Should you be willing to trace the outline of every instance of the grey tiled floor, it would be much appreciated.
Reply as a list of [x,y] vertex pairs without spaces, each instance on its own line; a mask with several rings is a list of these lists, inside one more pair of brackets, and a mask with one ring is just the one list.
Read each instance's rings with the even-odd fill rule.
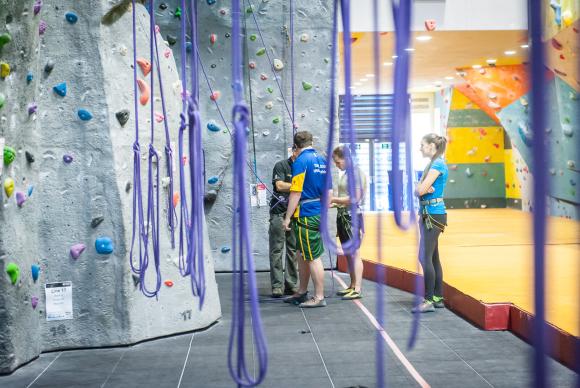
[[[22,387],[84,387],[141,387],[235,387],[227,369],[227,351],[231,311],[231,275],[217,274],[224,317],[208,330],[151,341],[124,348],[100,349],[47,353],[8,376],[0,376],[0,388]],[[375,356],[376,330],[355,303],[329,296],[327,308],[303,310],[269,298],[268,273],[259,273],[262,317],[268,342],[269,354],[268,372],[262,387],[316,388],[323,387],[376,387]],[[409,361],[431,387],[528,387],[532,377],[529,359],[532,353],[531,347],[508,332],[483,332],[445,309],[422,316],[418,340],[412,351],[406,348],[412,321],[410,294],[385,287],[385,329]],[[385,350],[385,380],[388,387],[415,387],[419,386],[391,350]],[[574,387],[578,375],[550,359],[550,387]],[[365,281],[363,304],[374,314],[376,307],[376,285]],[[340,286],[327,272],[326,295],[332,295]],[[249,370],[253,370],[251,350],[248,350]]]

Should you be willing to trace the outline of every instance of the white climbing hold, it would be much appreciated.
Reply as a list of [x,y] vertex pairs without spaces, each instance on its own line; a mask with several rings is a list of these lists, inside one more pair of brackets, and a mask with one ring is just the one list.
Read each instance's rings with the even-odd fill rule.
[[488,107],[492,108],[493,109],[500,109],[501,107],[500,105],[492,101],[489,101],[488,103]]
[[169,177],[165,177],[161,179],[161,183],[163,188],[167,188],[169,186],[170,182],[170,178]]
[[271,110],[273,107],[273,103],[272,101],[268,101],[265,105],[265,108],[269,110]]
[[300,35],[300,41],[306,43],[304,42],[308,42],[309,38],[309,35],[306,33],[304,33]]
[[277,71],[281,71],[284,67],[284,66],[283,62],[279,59],[274,59],[273,64],[274,69]]

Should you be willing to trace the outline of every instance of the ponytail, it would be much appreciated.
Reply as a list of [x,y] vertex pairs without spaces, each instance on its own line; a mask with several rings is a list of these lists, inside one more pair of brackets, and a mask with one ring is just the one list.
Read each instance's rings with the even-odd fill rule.
[[435,144],[436,150],[435,154],[433,156],[424,171],[421,178],[421,182],[423,182],[434,161],[445,153],[447,143],[447,139],[443,136],[438,135],[433,133],[424,136],[422,140],[429,144]]

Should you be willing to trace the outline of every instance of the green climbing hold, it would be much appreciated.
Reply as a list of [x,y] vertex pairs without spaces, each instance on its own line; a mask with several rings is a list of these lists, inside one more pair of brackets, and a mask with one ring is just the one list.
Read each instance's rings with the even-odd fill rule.
[[273,93],[273,91],[274,91],[272,87],[268,87],[267,90],[269,93]]
[[14,285],[18,282],[20,273],[20,269],[18,265],[14,263],[9,263],[6,267],[6,272],[9,276],[12,284]]
[[9,146],[5,146],[3,152],[4,164],[9,165],[14,161],[16,155],[16,151],[13,148]]
[[1,109],[4,105],[6,100],[5,96],[1,93],[0,94],[0,107]]
[[256,54],[257,56],[261,56],[265,54],[266,53],[266,49],[264,48],[259,48],[261,49],[257,50]]
[[312,84],[308,82],[304,81],[303,80],[302,85],[302,86],[305,91],[309,91],[308,90],[312,89]]
[[255,34],[251,34],[249,37],[250,41],[256,41],[257,37],[257,35]]
[[0,50],[6,44],[10,43],[12,39],[11,35],[8,33],[4,33],[0,34]]
[[324,61],[327,65],[330,61],[330,59],[328,58],[324,58]]
[[277,117],[274,117],[273,121],[272,119],[273,124],[277,124],[280,123],[280,117],[276,116]]
[[182,14],[182,11],[180,7],[176,7],[176,9],[174,13],[174,17],[180,18]]
[[253,8],[252,6],[248,6],[246,9],[246,13],[249,14],[253,13]]

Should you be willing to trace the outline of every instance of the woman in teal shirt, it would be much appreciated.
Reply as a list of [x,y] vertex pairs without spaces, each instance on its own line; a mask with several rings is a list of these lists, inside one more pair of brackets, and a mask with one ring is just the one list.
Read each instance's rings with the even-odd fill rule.
[[423,156],[430,159],[430,162],[424,171],[420,181],[416,187],[415,194],[420,198],[420,261],[423,268],[425,287],[425,300],[413,312],[432,312],[436,308],[443,308],[443,275],[438,246],[438,239],[447,224],[447,217],[445,205],[443,200],[445,187],[448,176],[448,168],[442,157],[445,151],[447,141],[444,137],[434,134],[429,134],[423,137],[420,150]]

